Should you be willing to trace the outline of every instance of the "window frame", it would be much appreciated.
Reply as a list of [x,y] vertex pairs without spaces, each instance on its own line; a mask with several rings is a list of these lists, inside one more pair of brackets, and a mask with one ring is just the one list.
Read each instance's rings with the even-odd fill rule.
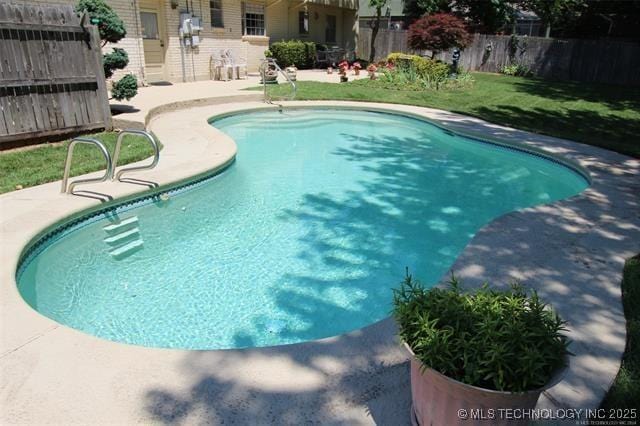
[[[223,0],[209,0],[210,22],[211,28],[224,28]],[[214,15],[215,13],[219,13],[219,23]]]
[[[266,36],[266,9],[264,4],[242,1],[242,36]],[[252,16],[248,20],[248,15]],[[254,25],[247,25],[251,23]]]

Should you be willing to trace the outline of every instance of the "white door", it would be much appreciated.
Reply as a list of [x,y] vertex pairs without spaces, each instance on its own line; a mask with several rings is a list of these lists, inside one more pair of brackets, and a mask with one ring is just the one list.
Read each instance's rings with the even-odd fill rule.
[[145,67],[145,74],[147,82],[153,82],[166,80],[165,67],[165,44],[164,23],[160,5],[158,2],[151,0],[142,0],[140,3],[140,13],[141,29],[143,40]]

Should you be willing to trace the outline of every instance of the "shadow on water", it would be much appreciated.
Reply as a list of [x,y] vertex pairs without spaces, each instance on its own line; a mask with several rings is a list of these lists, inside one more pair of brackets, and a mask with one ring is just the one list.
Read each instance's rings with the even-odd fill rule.
[[[410,392],[407,361],[394,337],[395,325],[389,319],[365,329],[326,340],[249,350],[197,351],[186,354],[178,368],[187,376],[185,387],[176,383],[148,390],[144,403],[146,411],[157,421],[168,425],[188,422],[272,424],[350,424],[361,422],[363,409],[374,424],[409,425]],[[391,270],[392,279],[380,287],[385,293],[401,279],[404,265],[426,272],[437,267],[436,280],[477,228],[491,218],[479,217],[479,200],[518,200],[520,195],[505,187],[485,185],[471,194],[462,176],[474,167],[470,164],[448,162],[447,153],[439,153],[435,161],[424,162],[424,152],[416,147],[419,138],[379,138],[373,143],[358,143],[358,135],[349,135],[354,144],[333,153],[359,163],[375,174],[375,178],[361,183],[363,191],[350,191],[344,201],[322,193],[305,195],[301,209],[285,211],[282,221],[303,221],[310,231],[302,239],[304,249],[297,255],[311,266],[327,264],[346,269],[377,267]],[[614,329],[620,294],[606,288],[605,266],[615,271],[620,261],[616,253],[638,233],[638,200],[626,196],[616,200],[591,189],[576,208],[548,206],[506,217],[504,241],[498,250],[480,238],[462,264],[473,268],[461,272],[474,283],[489,276],[507,281],[516,277],[541,290],[545,298],[553,299],[560,312],[573,320],[569,325],[582,330],[572,336],[579,352],[584,347],[602,348],[603,334],[615,345],[624,340],[624,331]],[[349,309],[323,299],[323,291],[332,283],[293,273],[287,279],[295,284],[274,294],[280,308],[294,316],[329,323]],[[614,208],[629,212],[626,220],[616,223],[611,232],[597,235],[589,244],[610,245],[596,271],[580,261],[582,247],[577,241],[597,223],[606,228],[607,214]],[[375,305],[369,293],[371,281],[380,277],[365,274],[340,283],[345,292],[364,295],[352,309],[363,312]],[[626,186],[640,185],[632,180],[640,170],[628,171],[630,166],[601,164],[595,159],[587,160],[597,183],[603,174],[619,172]],[[452,247],[452,253],[443,260],[433,259],[418,250],[441,246]],[[442,174],[425,184],[419,177],[427,167],[442,167]],[[430,204],[430,196],[444,189],[450,202],[444,207]],[[491,180],[498,171],[487,158],[486,166],[475,178]],[[579,377],[568,376],[567,382],[580,392],[592,392]],[[597,351],[599,362],[616,362],[616,351]],[[547,249],[520,241],[530,240],[538,225],[544,227],[538,242]],[[537,253],[546,253],[554,259],[542,266],[529,259]],[[563,251],[554,239],[576,241],[572,251]],[[581,283],[560,283],[568,267]],[[237,344],[249,346],[254,343],[249,335],[235,335]],[[595,316],[600,317],[600,333],[587,332]],[[402,253],[397,263],[387,257],[379,260],[379,253]],[[596,376],[588,366],[580,365],[579,375]],[[426,221],[434,232],[428,241],[422,225]],[[308,327],[298,335],[317,331],[311,320]],[[570,285],[580,285],[580,297],[574,296]],[[601,300],[593,301],[587,295],[600,292]],[[461,241],[451,241],[456,233],[465,234]],[[491,270],[492,265],[504,265],[505,270]],[[406,254],[417,250],[415,260]],[[503,231],[492,229],[494,237]],[[406,224],[399,230],[397,222]],[[366,160],[377,160],[370,166]],[[309,291],[296,291],[299,286]]]

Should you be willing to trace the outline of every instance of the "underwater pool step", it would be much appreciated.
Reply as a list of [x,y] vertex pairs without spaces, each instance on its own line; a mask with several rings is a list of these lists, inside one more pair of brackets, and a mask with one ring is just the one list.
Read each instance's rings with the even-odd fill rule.
[[143,240],[139,239],[130,242],[115,249],[110,252],[111,256],[117,258],[121,258],[131,254],[136,251],[142,248],[143,244]]
[[128,227],[132,225],[136,225],[137,227],[138,221],[138,216],[132,216],[117,223],[105,226],[103,230],[109,234],[112,234],[118,231],[121,231]]
[[120,243],[135,235],[139,234],[140,230],[137,226],[135,228],[128,230],[118,234],[105,238],[104,242],[108,244],[113,245]]

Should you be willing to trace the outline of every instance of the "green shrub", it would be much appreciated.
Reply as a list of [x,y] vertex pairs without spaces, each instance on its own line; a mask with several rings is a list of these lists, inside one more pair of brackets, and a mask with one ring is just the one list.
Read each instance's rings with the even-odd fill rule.
[[313,42],[307,42],[296,40],[289,41],[283,41],[274,43],[270,46],[270,50],[274,58],[278,64],[282,68],[295,65],[297,68],[304,69],[311,68],[314,66],[316,55],[316,44]]
[[126,29],[124,23],[113,9],[103,0],[80,0],[75,7],[77,13],[87,12],[91,20],[92,24],[97,25],[101,40],[107,42],[116,43],[126,36]]
[[411,55],[400,53],[391,53],[387,58],[388,62],[393,64],[397,67],[405,69],[408,68],[414,68],[417,74],[424,78],[431,80],[440,80],[445,78],[449,75],[450,67],[445,63],[416,55]]
[[503,391],[520,392],[537,389],[545,385],[566,363],[568,340],[564,333],[566,324],[539,299],[535,292],[528,293],[521,287],[515,284],[508,292],[491,289],[486,285],[473,293],[463,293],[457,280],[452,276],[449,289],[434,288],[426,290],[408,274],[400,288],[394,291],[394,316],[398,323],[400,336],[412,349],[425,368],[429,367],[453,379],[482,388]]
[[124,99],[128,100],[136,95],[138,86],[137,82],[137,78],[131,74],[127,74],[118,81],[114,82],[111,91],[112,97],[117,100],[121,100]]
[[513,76],[520,76],[527,77],[533,75],[529,67],[523,64],[517,63],[513,63],[515,64],[505,65],[501,70],[501,72],[506,75]]
[[124,49],[120,48],[113,48],[113,51],[103,55],[103,66],[106,79],[111,78],[115,70],[122,69],[126,67],[129,62],[128,54]]

